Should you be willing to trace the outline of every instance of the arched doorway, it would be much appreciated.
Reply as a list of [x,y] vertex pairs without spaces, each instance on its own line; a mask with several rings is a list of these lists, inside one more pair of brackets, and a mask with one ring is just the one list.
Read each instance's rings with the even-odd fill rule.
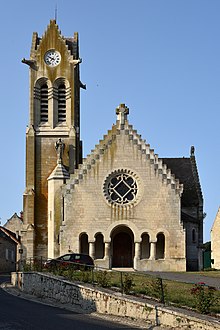
[[117,227],[113,233],[112,234],[112,267],[133,267],[134,249],[134,239],[132,231],[127,227],[123,226],[124,227]]

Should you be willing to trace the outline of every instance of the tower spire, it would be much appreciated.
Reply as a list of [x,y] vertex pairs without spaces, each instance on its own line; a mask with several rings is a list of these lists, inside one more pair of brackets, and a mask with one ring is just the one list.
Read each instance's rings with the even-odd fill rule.
[[55,9],[55,20],[57,23],[57,4],[56,2]]

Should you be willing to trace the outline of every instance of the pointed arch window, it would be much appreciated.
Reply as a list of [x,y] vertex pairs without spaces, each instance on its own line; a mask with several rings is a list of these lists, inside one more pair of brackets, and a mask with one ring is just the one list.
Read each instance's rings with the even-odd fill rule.
[[48,86],[45,82],[40,88],[40,120],[42,122],[47,122],[48,120]]
[[59,85],[58,90],[58,122],[66,122],[66,87],[64,83],[63,83]]

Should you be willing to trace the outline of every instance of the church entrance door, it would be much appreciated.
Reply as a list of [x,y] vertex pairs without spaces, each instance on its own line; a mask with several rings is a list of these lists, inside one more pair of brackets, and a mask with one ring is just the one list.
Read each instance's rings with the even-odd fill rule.
[[113,249],[112,263],[112,267],[133,267],[133,235],[129,228],[128,232],[124,231],[115,234],[112,241]]

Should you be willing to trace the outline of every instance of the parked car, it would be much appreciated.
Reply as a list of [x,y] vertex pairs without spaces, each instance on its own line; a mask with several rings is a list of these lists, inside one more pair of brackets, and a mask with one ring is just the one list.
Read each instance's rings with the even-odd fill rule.
[[60,267],[61,268],[68,268],[70,267],[74,269],[83,269],[88,270],[95,266],[94,265],[93,259],[88,255],[86,254],[74,253],[70,253],[72,254],[66,254],[55,259],[52,259],[48,260],[44,263],[44,267],[49,269],[53,268],[57,267],[56,268]]

